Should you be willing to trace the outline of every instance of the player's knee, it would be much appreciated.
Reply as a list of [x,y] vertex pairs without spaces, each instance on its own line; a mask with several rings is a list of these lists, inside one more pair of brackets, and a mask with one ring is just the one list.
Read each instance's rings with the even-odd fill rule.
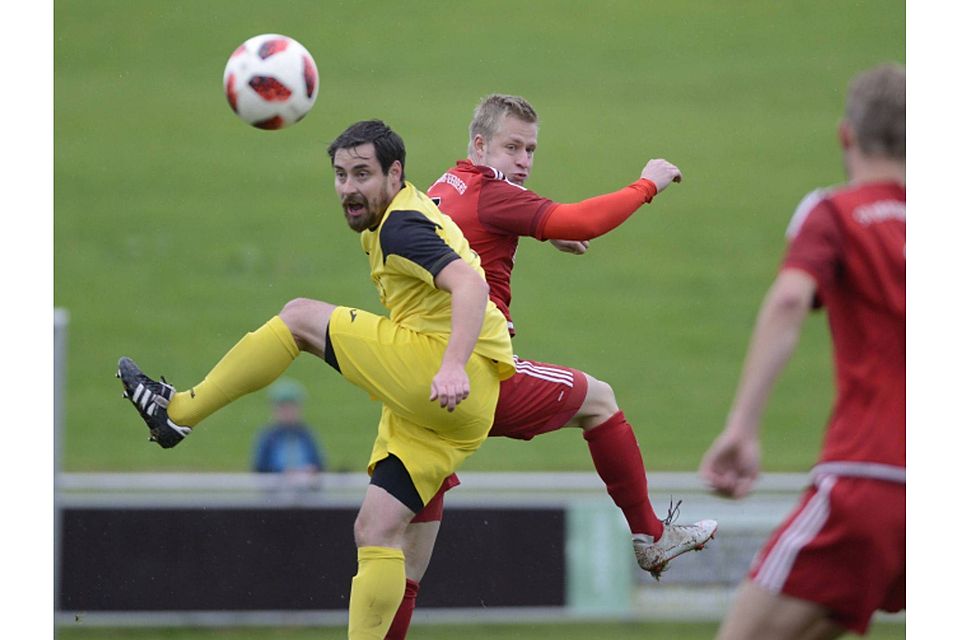
[[612,415],[619,410],[614,391],[611,385],[603,381],[591,378],[588,389],[588,396],[589,402],[594,413]]
[[310,316],[310,312],[317,302],[317,301],[305,298],[296,298],[287,302],[283,307],[279,313],[280,317],[292,332],[302,329]]
[[403,531],[405,527],[403,523],[393,523],[384,518],[370,517],[369,513],[361,511],[354,523],[354,536],[357,547],[372,546],[390,546],[401,547],[403,540]]
[[585,398],[578,415],[581,427],[587,430],[604,422],[616,413],[619,409],[613,389],[608,383],[588,376],[588,386]]
[[371,524],[363,518],[358,516],[354,523],[354,535],[356,546],[359,547],[367,546],[371,543],[369,541],[373,534]]
[[298,345],[302,349],[323,351],[325,334],[330,314],[335,306],[325,302],[306,298],[296,298],[286,303],[278,315],[290,331]]

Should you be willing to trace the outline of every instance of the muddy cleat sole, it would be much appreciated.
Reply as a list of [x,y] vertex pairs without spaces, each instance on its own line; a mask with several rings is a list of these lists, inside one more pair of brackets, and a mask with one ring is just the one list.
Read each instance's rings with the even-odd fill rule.
[[652,541],[649,536],[635,536],[633,542],[636,558],[640,568],[648,572],[658,581],[671,560],[687,552],[703,550],[709,541],[715,537],[719,524],[714,520],[702,520],[690,525],[671,524],[677,512],[672,505],[664,522],[663,534],[658,540]]
[[123,397],[131,401],[150,431],[150,440],[156,442],[163,448],[170,448],[176,445],[193,430],[189,427],[178,425],[167,417],[167,407],[176,390],[162,378],[159,382],[147,377],[130,358],[121,357],[118,363],[117,375],[123,386]]

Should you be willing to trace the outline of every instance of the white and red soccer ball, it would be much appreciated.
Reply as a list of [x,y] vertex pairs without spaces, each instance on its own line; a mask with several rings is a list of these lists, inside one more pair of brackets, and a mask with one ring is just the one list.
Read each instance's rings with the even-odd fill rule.
[[293,38],[277,34],[262,34],[250,38],[237,48],[230,57],[225,68],[223,80],[225,93],[231,108],[245,122],[261,129],[278,129],[291,126],[306,116],[315,103],[318,90],[318,77],[316,64],[308,50]]

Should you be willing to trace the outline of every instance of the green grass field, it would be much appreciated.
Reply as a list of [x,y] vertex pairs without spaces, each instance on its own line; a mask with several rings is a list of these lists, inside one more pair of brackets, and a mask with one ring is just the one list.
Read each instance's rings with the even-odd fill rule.
[[[412,628],[408,636],[410,640],[556,640],[623,640],[627,638],[641,638],[645,640],[711,640],[716,630],[716,624],[661,623],[657,624],[613,623],[578,623],[574,624],[530,625],[498,624],[422,626]],[[106,637],[116,640],[274,640],[340,640],[344,630],[329,628],[300,629],[296,628],[274,629],[251,628],[206,630],[196,629],[109,629],[107,635],[104,629],[65,627],[58,631],[58,640],[97,640]],[[900,640],[906,637],[904,625],[893,623],[874,624],[870,636],[874,640]]]
[[[783,249],[783,232],[796,203],[810,189],[844,179],[834,137],[846,81],[855,72],[880,61],[905,59],[905,11],[901,2],[840,3],[830,2],[642,3],[610,0],[584,5],[574,1],[468,4],[295,2],[61,0],[55,4],[55,304],[71,312],[65,468],[69,470],[245,470],[254,432],[268,416],[264,393],[245,397],[211,418],[175,453],[146,445],[144,431],[112,376],[118,355],[132,355],[146,370],[184,387],[197,382],[235,341],[270,317],[291,297],[305,296],[379,310],[362,254],[336,203],[325,145],[347,125],[362,118],[382,117],[404,136],[408,147],[408,176],[423,189],[464,153],[468,120],[478,98],[492,91],[522,93],[538,107],[542,122],[537,163],[529,187],[556,200],[575,201],[633,181],[650,157],[667,157],[683,169],[685,180],[578,259],[531,240],[522,243],[515,279],[516,350],[523,356],[577,366],[611,383],[637,432],[650,470],[690,470],[721,426],[734,389],[751,323]],[[320,67],[320,97],[312,113],[294,129],[266,133],[244,125],[229,112],[219,84],[227,56],[245,37],[268,30],[292,35],[310,48]],[[828,338],[823,317],[810,321],[797,354],[770,404],[764,462],[770,470],[803,470],[813,461],[832,394]],[[363,468],[379,409],[320,362],[304,356],[289,371],[311,389],[308,416],[325,442],[335,468]],[[586,470],[592,466],[577,432],[546,435],[532,445],[493,440],[466,465],[473,470]]]

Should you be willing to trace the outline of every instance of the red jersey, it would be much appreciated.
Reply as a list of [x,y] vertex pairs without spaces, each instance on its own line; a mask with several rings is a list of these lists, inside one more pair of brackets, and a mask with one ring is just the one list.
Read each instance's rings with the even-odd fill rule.
[[443,212],[454,220],[464,233],[472,249],[479,255],[490,290],[490,298],[505,315],[511,335],[515,333],[509,310],[511,299],[511,275],[520,236],[528,236],[543,240],[542,231],[548,212],[557,204],[507,180],[503,173],[493,168],[474,164],[467,160],[461,160],[438,179],[427,192]]
[[790,244],[782,268],[800,268],[817,280],[816,304],[826,306],[832,336],[837,394],[818,466],[840,475],[863,475],[902,480],[905,465],[906,385],[906,344],[905,187],[896,183],[872,183],[814,192],[802,201],[787,231]]

